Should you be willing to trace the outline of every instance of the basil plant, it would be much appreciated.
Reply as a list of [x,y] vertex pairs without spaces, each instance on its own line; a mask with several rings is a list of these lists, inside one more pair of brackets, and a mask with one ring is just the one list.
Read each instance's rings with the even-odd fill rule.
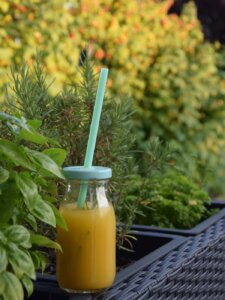
[[[0,117],[0,300],[23,300],[25,293],[29,296],[33,293],[33,282],[36,278],[36,270],[44,270],[46,263],[43,247],[47,247],[60,250],[60,245],[45,235],[45,228],[60,226],[66,228],[65,222],[61,216],[56,206],[57,190],[57,184],[60,179],[64,179],[60,166],[63,162],[66,156],[66,152],[64,150],[57,148],[57,142],[49,139],[38,132],[38,128],[42,125],[40,120],[27,120],[22,117],[17,117],[0,112]],[[55,148],[48,148],[52,144]]]

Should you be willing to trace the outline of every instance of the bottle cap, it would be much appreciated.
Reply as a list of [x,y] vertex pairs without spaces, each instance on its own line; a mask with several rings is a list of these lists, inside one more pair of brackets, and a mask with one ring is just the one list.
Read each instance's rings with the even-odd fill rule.
[[63,170],[64,176],[68,179],[88,180],[95,180],[93,179],[99,180],[104,179],[108,179],[112,177],[112,169],[107,167],[95,166],[89,167],[87,168],[83,166],[70,166],[63,168]]

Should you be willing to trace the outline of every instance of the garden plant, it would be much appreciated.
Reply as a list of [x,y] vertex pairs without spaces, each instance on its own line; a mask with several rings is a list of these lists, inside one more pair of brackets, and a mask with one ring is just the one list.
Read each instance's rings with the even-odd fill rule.
[[[52,140],[38,133],[37,129],[40,125],[40,121],[36,120],[27,121],[24,117],[16,117],[1,112],[0,115],[0,219],[0,299],[5,300],[22,300],[24,297],[23,285],[29,297],[32,293],[33,289],[33,281],[36,277],[35,269],[40,269],[45,270],[46,258],[43,251],[43,246],[60,250],[60,245],[42,234],[44,224],[53,227],[60,226],[66,229],[66,225],[54,204],[56,193],[56,187],[55,178],[64,179],[59,165],[63,163],[66,153],[63,149],[55,148],[56,144]],[[47,150],[34,150],[36,145],[43,146]],[[49,148],[50,145],[54,145],[54,148]]]
[[224,155],[224,95],[225,91],[223,71],[224,52],[219,44],[211,44],[206,42],[196,15],[196,8],[192,2],[185,4],[182,14],[179,16],[167,13],[173,2],[169,0],[161,1],[125,1],[99,0],[94,2],[89,0],[75,1],[27,1],[1,1],[0,7],[2,28],[0,32],[1,50],[0,74],[2,91],[8,79],[7,74],[12,63],[20,66],[25,58],[29,65],[33,63],[36,47],[43,51],[43,61],[48,77],[55,80],[55,84],[49,87],[49,91],[53,93],[60,90],[66,83],[76,80],[81,76],[70,66],[79,64],[81,51],[87,44],[96,62],[96,67],[104,65],[110,69],[110,76],[108,82],[108,88],[116,95],[130,94],[134,100],[134,106],[136,110],[135,123],[137,134],[138,148],[142,148],[142,143],[148,140],[150,136],[157,136],[165,141],[169,140],[174,142],[183,154],[182,161],[184,166],[196,180],[201,181],[205,173],[213,174],[208,182],[204,182],[206,188],[214,195],[222,193],[225,160]]

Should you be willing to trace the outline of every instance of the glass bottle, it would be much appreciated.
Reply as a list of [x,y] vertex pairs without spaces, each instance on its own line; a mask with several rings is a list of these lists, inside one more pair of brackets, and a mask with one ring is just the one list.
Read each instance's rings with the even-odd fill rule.
[[[116,244],[116,226],[115,215],[113,207],[109,200],[107,193],[107,184],[112,175],[111,169],[104,167],[95,167],[87,168],[74,166],[64,168],[64,173],[67,180],[67,189],[64,200],[60,206],[60,211],[64,218],[68,227],[68,231],[58,228],[57,231],[57,240],[62,247],[63,253],[57,252],[56,274],[60,287],[70,292],[77,292],[81,293],[92,292],[98,292],[103,289],[110,287],[114,281],[116,269],[116,256],[115,252]],[[82,199],[81,194],[83,190],[86,198]],[[80,200],[84,200],[82,204]]]

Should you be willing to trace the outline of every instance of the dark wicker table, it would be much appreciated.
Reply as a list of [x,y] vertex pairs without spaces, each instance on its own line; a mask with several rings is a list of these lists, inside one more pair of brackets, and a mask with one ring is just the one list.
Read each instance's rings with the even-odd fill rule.
[[[113,286],[103,293],[95,295],[68,295],[66,299],[73,300],[144,300],[148,299],[153,300],[225,300],[225,215],[220,213],[221,217],[199,234],[183,238],[182,241],[168,250],[164,246],[164,252],[157,256],[151,258],[130,273],[129,272],[124,276],[118,276]],[[57,286],[57,284],[52,283],[52,287]]]
[[196,236],[188,237],[186,242],[163,257],[148,265],[125,281],[120,282],[104,293],[92,297],[92,299],[117,300],[132,300],[130,299],[144,300],[148,299],[155,300],[192,300],[211,300],[225,300],[225,217],[212,225],[204,232]]

